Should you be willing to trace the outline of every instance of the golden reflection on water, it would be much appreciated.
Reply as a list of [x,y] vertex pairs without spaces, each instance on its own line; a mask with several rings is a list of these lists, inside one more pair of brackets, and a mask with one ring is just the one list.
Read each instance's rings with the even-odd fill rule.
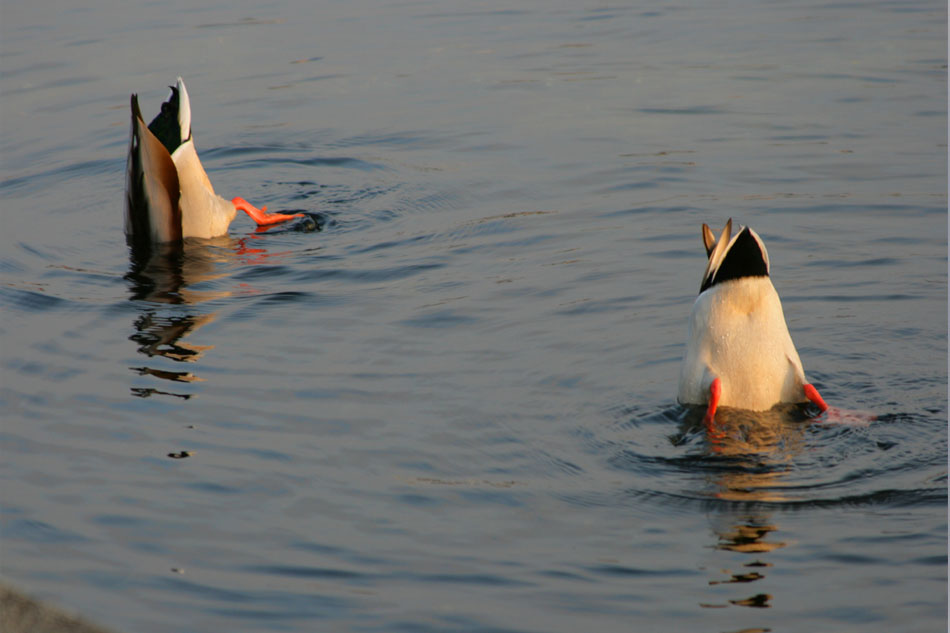
[[[712,528],[717,538],[713,547],[718,550],[732,552],[749,557],[740,570],[721,569],[722,575],[709,581],[709,585],[735,585],[748,586],[766,578],[773,564],[767,560],[768,553],[790,546],[789,542],[779,536],[780,527],[769,508],[770,504],[794,501],[785,491],[784,480],[796,456],[804,448],[804,432],[807,425],[798,407],[784,406],[765,412],[754,412],[726,409],[717,412],[716,425],[723,435],[709,442],[709,458],[715,465],[722,461],[722,467],[715,469],[706,476],[707,494],[725,502],[724,509],[711,516]],[[741,594],[725,603],[700,603],[703,608],[726,608],[730,606],[757,608],[771,608],[773,600],[772,593],[754,592]]]
[[[200,359],[206,351],[213,349],[214,345],[197,345],[180,341],[204,325],[215,320],[215,314],[176,316],[163,316],[150,311],[143,314],[134,324],[137,332],[129,338],[139,344],[138,351],[150,357],[161,356],[177,362],[194,362]],[[169,372],[159,370],[148,370],[148,373],[166,379]]]
[[222,278],[228,273],[226,264],[234,263],[243,245],[237,240],[225,236],[217,238],[202,240],[185,240],[182,244],[154,245],[147,250],[132,248],[130,255],[130,269],[125,278],[131,283],[131,300],[144,301],[171,305],[198,304],[230,296],[232,292],[225,290],[193,290],[193,286]]
[[[137,351],[150,358],[159,357],[178,363],[195,363],[216,346],[189,342],[183,340],[217,318],[216,312],[203,312],[198,306],[209,301],[230,296],[231,290],[195,290],[194,286],[205,285],[214,286],[213,282],[225,276],[240,251],[240,244],[227,236],[210,240],[186,241],[181,245],[167,245],[153,246],[146,250],[133,248],[130,255],[130,269],[126,277],[130,284],[131,300],[141,303],[140,315],[133,321],[134,333],[128,338],[138,345]],[[205,380],[190,371],[176,371],[148,366],[129,368],[140,375],[175,383],[193,383]],[[191,394],[149,387],[131,387],[131,393],[138,397],[163,395],[188,400]]]
[[[255,233],[236,239],[226,235],[209,239],[186,239],[180,244],[154,245],[130,245],[130,268],[125,278],[130,284],[130,300],[141,304],[140,314],[133,323],[135,331],[128,339],[138,344],[138,352],[150,358],[159,357],[178,363],[195,363],[216,346],[183,341],[202,327],[217,320],[217,312],[201,310],[201,304],[229,297],[236,293],[229,289],[220,289],[221,285],[233,286],[230,282],[223,284],[215,282],[228,276],[235,265],[250,265],[274,263],[291,252],[269,252],[259,236],[273,227],[258,227]],[[144,366],[129,368],[140,375],[176,383],[194,383],[205,380],[190,371],[178,371]],[[186,400],[192,398],[190,394],[149,387],[131,387],[132,395],[139,397],[162,395]],[[255,292],[242,282],[239,293]],[[311,217],[307,230],[319,230]]]

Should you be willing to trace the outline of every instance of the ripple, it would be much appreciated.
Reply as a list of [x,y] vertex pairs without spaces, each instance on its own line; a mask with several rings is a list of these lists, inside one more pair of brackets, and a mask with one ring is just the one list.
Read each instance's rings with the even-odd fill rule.
[[400,323],[405,326],[441,329],[467,326],[478,322],[478,319],[467,315],[458,310],[448,309],[429,311],[422,315],[408,319],[402,320]]
[[57,527],[46,522],[39,520],[24,518],[17,518],[4,522],[3,533],[5,539],[12,539],[49,545],[58,544],[75,544],[87,542],[87,538],[77,532]]
[[410,278],[426,272],[443,268],[446,264],[440,263],[420,263],[389,267],[355,269],[351,268],[344,269],[340,268],[325,268],[312,271],[298,272],[295,278],[301,281],[323,281],[331,279],[351,281],[361,283],[375,283]]
[[105,158],[73,162],[40,171],[34,171],[27,175],[8,178],[0,181],[0,192],[8,196],[26,196],[46,190],[51,182],[55,182],[59,187],[72,180],[88,178],[92,176],[116,173],[121,171],[122,160],[111,158]]
[[0,300],[5,306],[27,312],[43,312],[67,309],[67,305],[74,303],[67,300],[38,291],[7,287],[0,287]]
[[[455,143],[455,139],[449,136],[444,136],[431,131],[421,130],[408,130],[396,132],[388,132],[368,133],[351,136],[328,143],[328,146],[342,148],[368,146],[378,146],[399,148],[428,149],[442,148]],[[458,138],[464,138],[471,135],[467,133],[458,134]]]
[[237,280],[246,281],[265,279],[277,279],[290,276],[294,273],[294,267],[287,265],[270,265],[261,263],[254,266],[246,267],[236,272],[232,277]]
[[271,155],[257,159],[249,159],[230,163],[229,168],[242,169],[263,167],[272,168],[278,165],[296,165],[316,167],[340,167],[365,171],[385,170],[386,167],[355,158],[343,157],[326,157],[292,158]]
[[651,569],[634,567],[618,564],[601,564],[603,565],[591,566],[584,568],[591,573],[604,576],[621,577],[676,577],[697,575],[697,572],[693,570],[675,569]]
[[313,579],[326,579],[361,583],[365,584],[376,579],[373,575],[366,574],[356,571],[333,568],[293,565],[260,565],[247,567],[245,571],[298,578]]
[[[587,630],[903,630],[944,630],[946,622],[946,218],[944,33],[923,4],[918,17],[873,7],[757,5],[751,31],[734,14],[695,7],[586,8],[565,1],[537,10],[390,2],[369,13],[347,3],[321,3],[321,20],[269,26],[268,14],[202,29],[177,29],[160,2],[143,7],[136,17],[95,7],[54,15],[35,2],[4,14],[3,120],[1,196],[10,203],[0,294],[3,322],[3,490],[3,572],[119,630],[526,632]],[[864,427],[836,426],[805,406],[761,416],[724,413],[725,440],[711,442],[697,410],[675,405],[675,381],[700,252],[699,222],[730,214],[770,232],[790,294],[782,293],[811,376],[833,403],[874,409],[879,419]],[[120,227],[129,94],[108,68],[170,47],[186,50],[199,35],[213,35],[212,55],[192,59],[199,133],[228,146],[199,148],[214,183],[309,217],[260,233],[242,216],[224,240],[191,242],[166,258],[130,258]],[[709,49],[723,53],[715,63],[696,63]],[[169,76],[140,88],[164,93]],[[883,37],[851,37],[849,24]],[[192,25],[219,20],[199,10]]]
[[[723,409],[716,419],[728,437],[720,444],[709,443],[699,422],[702,412],[680,407],[642,410],[638,407],[621,407],[613,412],[618,424],[607,433],[578,432],[579,437],[608,469],[632,474],[640,486],[621,486],[602,491],[574,491],[561,497],[567,502],[586,507],[610,506],[634,508],[644,503],[666,507],[693,507],[706,511],[731,511],[757,509],[801,510],[810,508],[861,507],[899,508],[930,507],[947,503],[945,468],[946,439],[930,419],[919,415],[882,415],[867,428],[810,422],[809,407],[789,406],[761,414]],[[928,468],[945,474],[926,482],[920,481],[919,474]],[[922,451],[920,443],[936,436],[941,439]],[[673,421],[677,428],[667,430]]]
[[717,105],[698,105],[678,108],[668,107],[664,108],[660,107],[652,107],[636,108],[638,112],[646,114],[660,114],[683,115],[701,115],[724,114],[731,112]]

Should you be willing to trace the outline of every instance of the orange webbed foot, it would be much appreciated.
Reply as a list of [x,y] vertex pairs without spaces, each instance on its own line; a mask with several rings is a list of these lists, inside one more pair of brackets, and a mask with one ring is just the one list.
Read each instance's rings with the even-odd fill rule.
[[259,226],[268,226],[284,222],[294,218],[303,217],[305,215],[300,213],[294,214],[266,213],[266,205],[259,209],[240,197],[234,197],[231,202],[236,208],[247,213],[250,218]]

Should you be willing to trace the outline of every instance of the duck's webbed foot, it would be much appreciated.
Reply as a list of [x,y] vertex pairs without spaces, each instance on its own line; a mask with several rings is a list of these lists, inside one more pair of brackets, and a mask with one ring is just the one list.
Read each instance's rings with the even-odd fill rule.
[[266,206],[259,209],[239,196],[232,199],[232,203],[238,209],[246,212],[253,221],[259,226],[267,226],[287,221],[293,218],[304,217],[304,215],[299,213],[298,214],[266,213]]

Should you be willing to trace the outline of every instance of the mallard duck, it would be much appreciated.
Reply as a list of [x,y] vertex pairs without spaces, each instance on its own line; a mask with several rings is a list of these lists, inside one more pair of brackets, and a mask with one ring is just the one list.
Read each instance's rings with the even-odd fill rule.
[[717,240],[707,224],[702,224],[702,233],[708,259],[700,290],[690,317],[688,343],[682,366],[678,392],[678,402],[688,405],[706,405],[706,425],[712,424],[718,405],[757,411],[767,410],[779,403],[813,402],[824,412],[828,407],[814,386],[807,382],[802,364],[787,327],[780,299],[770,279],[770,264],[766,247],[757,233],[748,227],[743,227],[733,236],[731,218]]
[[190,237],[211,238],[225,234],[238,209],[245,211],[258,225],[268,225],[286,221],[303,214],[290,215],[267,213],[265,207],[259,209],[240,197],[228,200],[216,194],[196,152],[192,133],[190,100],[182,78],[178,77],[176,86],[171,86],[171,95],[162,105],[160,112],[146,128],[139,106],[137,95],[131,94],[131,131],[127,171],[125,233],[133,243],[168,243]]

